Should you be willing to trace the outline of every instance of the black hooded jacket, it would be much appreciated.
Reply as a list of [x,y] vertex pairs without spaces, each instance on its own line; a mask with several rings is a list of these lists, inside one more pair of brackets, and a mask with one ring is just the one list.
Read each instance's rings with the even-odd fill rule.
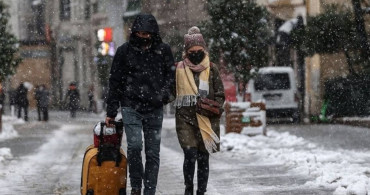
[[[136,17],[132,27],[132,33],[129,42],[125,43],[118,48],[114,57],[110,73],[109,84],[109,89],[107,101],[107,117],[116,117],[119,106],[124,107],[130,107],[141,113],[147,113],[168,103],[171,93],[171,89],[175,84],[175,69],[173,56],[169,45],[163,43],[159,35],[159,29],[156,19],[151,14],[141,14]],[[150,48],[146,50],[142,50],[136,41],[136,37],[135,32],[142,31],[150,32],[152,41]]]
[[23,82],[17,89],[16,95],[17,101],[18,106],[23,107],[27,107],[29,104],[29,102],[27,97],[28,89],[24,86]]

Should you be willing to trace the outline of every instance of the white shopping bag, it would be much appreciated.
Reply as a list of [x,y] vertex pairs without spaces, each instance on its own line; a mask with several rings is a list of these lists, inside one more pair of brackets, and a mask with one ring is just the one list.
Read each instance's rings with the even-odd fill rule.
[[[103,131],[103,135],[112,135],[116,133],[116,128],[114,127],[106,127],[104,124]],[[101,129],[101,123],[99,122],[95,125],[94,129],[94,133],[97,135],[100,135]]]

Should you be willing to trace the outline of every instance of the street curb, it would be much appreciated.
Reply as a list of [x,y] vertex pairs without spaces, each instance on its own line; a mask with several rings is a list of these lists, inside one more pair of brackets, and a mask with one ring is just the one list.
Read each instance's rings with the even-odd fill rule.
[[352,126],[356,126],[361,127],[370,128],[370,120],[366,121],[368,120],[359,120],[353,119],[355,120],[345,120],[341,118],[337,119],[334,119],[333,123],[336,124],[348,125]]

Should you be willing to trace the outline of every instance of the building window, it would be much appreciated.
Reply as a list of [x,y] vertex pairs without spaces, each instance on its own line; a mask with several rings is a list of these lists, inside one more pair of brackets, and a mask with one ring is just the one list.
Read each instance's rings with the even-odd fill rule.
[[129,0],[128,3],[127,11],[134,11],[141,10],[141,0]]
[[63,20],[70,20],[71,16],[71,11],[70,0],[60,0],[60,19]]
[[85,4],[85,8],[84,12],[85,16],[85,20],[89,20],[91,16],[91,7],[90,9],[91,5],[90,0],[86,0]]
[[38,35],[42,37],[45,35],[45,23],[44,8],[43,4],[39,3],[41,4],[39,4],[32,6],[33,20],[34,20],[33,22],[35,25],[35,29],[32,31]]
[[93,5],[93,12],[94,14],[98,13],[99,9],[98,11],[98,2],[94,2],[96,3],[93,3],[92,7]]

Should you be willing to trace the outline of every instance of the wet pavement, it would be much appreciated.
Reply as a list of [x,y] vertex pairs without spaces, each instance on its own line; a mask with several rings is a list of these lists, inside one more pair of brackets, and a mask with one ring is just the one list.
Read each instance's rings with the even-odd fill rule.
[[[100,115],[81,114],[79,118],[71,120],[66,112],[56,112],[51,114],[52,120],[46,123],[34,121],[14,126],[20,135],[16,138],[0,142],[0,147],[10,147],[14,158],[7,162],[0,175],[0,180],[7,180],[3,185],[12,184],[7,186],[0,186],[0,194],[31,194],[40,195],[47,194],[70,195],[80,194],[80,186],[82,158],[86,147],[92,143],[92,129],[95,123],[103,119]],[[303,185],[308,181],[315,179],[306,175],[290,172],[294,167],[276,163],[259,165],[258,160],[247,156],[241,158],[230,153],[224,152],[210,156],[210,176],[207,195],[225,194],[242,195],[250,194],[255,195],[266,194],[271,195],[332,194],[333,189],[308,189]],[[351,126],[335,125],[289,125],[271,125],[267,127],[279,131],[288,131],[293,134],[331,149],[339,147],[347,149],[369,149],[370,145],[367,137],[369,128],[351,130]],[[157,190],[157,194],[164,195],[179,195],[184,193],[182,170],[183,153],[178,143],[175,130],[163,126],[161,152],[161,164]],[[122,148],[126,148],[124,143]]]

